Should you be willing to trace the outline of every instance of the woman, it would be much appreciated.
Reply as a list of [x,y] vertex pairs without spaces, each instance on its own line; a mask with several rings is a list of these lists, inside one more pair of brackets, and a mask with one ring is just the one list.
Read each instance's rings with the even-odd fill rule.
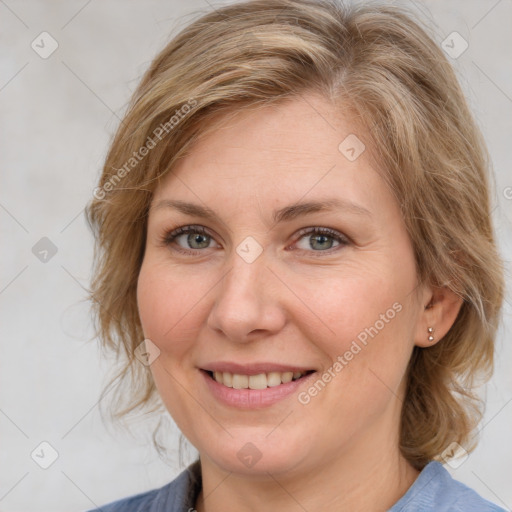
[[[96,273],[92,288],[103,343],[126,357],[118,415],[162,402],[200,457],[169,485],[101,507],[106,511],[250,510],[493,511],[502,510],[452,478],[440,463],[472,451],[481,408],[473,389],[473,379],[492,370],[493,347],[503,294],[502,265],[496,250],[490,216],[486,150],[449,63],[423,29],[400,9],[385,6],[349,7],[312,0],[260,0],[218,8],[187,27],[155,58],[139,87],[110,150],[88,214],[98,245]],[[132,390],[127,398],[126,378],[133,380]]]

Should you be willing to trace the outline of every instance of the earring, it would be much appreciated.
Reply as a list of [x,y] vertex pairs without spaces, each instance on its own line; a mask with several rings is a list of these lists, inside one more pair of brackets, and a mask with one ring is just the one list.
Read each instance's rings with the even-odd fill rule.
[[433,327],[429,327],[428,329],[428,333],[429,333],[428,339],[430,342],[434,340],[434,336],[432,334],[434,330]]

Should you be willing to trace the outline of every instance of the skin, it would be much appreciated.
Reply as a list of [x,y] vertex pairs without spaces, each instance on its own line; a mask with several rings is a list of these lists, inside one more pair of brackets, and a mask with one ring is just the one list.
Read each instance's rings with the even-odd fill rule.
[[[398,205],[366,150],[352,163],[337,148],[351,132],[365,142],[369,139],[323,97],[312,94],[257,110],[242,110],[200,141],[194,149],[157,187],[149,214],[146,249],[138,283],[138,305],[144,333],[161,351],[150,368],[162,400],[183,433],[199,452],[202,465],[203,488],[196,505],[197,511],[319,511],[323,510],[378,511],[391,507],[415,481],[418,473],[400,454],[398,437],[406,368],[414,346],[434,344],[450,329],[461,303],[450,291],[418,285],[412,247]],[[238,362],[270,361],[327,371],[364,329],[374,325],[397,302],[402,308],[306,406],[298,401],[296,393],[265,409],[242,411],[218,403],[209,392],[199,368],[218,360]],[[369,210],[368,216],[344,210],[317,212],[275,225],[271,218],[272,211],[295,202],[332,198],[347,200]],[[209,207],[219,215],[214,221],[155,206],[164,199],[178,199]],[[204,226],[210,235],[189,246],[186,233],[167,246],[161,241],[170,230],[190,224]],[[316,234],[297,235],[300,228],[329,227],[350,239],[345,245],[330,237],[319,242]],[[264,249],[260,256],[249,264],[235,250],[250,235]],[[249,441],[261,451],[261,459],[250,468],[241,463],[236,453]],[[428,326],[435,327],[435,342],[428,342]],[[180,254],[176,246],[192,252]]]

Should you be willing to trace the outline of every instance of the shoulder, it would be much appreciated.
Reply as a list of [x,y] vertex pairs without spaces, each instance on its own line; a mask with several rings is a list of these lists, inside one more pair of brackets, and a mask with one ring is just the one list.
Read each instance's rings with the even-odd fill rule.
[[147,512],[159,509],[157,504],[162,501],[162,499],[172,493],[173,481],[163,487],[124,498],[115,501],[102,506],[87,512],[95,512],[98,510],[102,512]]
[[486,500],[473,490],[462,483],[452,478],[449,472],[438,461],[431,461],[423,470],[404,496],[391,508],[388,512],[414,512],[428,510],[434,510],[438,512],[506,512],[502,508]]
[[88,512],[94,512],[98,511],[105,512],[172,512],[193,509],[195,504],[196,498],[201,488],[201,483],[200,462],[196,461],[181,473],[174,480],[162,487],[127,497],[104,505]]

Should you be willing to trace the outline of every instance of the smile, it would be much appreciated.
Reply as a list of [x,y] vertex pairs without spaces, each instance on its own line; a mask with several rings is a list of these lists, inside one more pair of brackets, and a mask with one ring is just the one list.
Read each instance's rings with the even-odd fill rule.
[[248,389],[261,390],[270,387],[274,387],[297,380],[313,371],[314,370],[301,372],[274,372],[262,373],[255,375],[248,375],[226,372],[208,372],[210,376],[218,383],[230,388],[239,389]]
[[242,373],[233,373],[225,371],[217,371],[201,369],[199,374],[202,374],[206,393],[222,405],[241,409],[259,409],[268,407],[299,392],[299,388],[306,386],[308,381],[312,379],[317,372],[313,370],[301,371],[271,371],[263,373],[254,373],[250,375]]

